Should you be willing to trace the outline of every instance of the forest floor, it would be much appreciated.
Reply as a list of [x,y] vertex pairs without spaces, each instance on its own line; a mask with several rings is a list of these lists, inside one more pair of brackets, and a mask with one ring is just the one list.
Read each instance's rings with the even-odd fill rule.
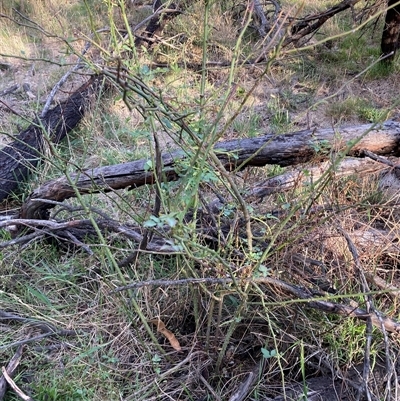
[[[138,225],[159,234],[169,225],[172,242],[181,246],[176,255],[159,255],[144,251],[136,261],[121,269],[118,262],[131,255],[137,244],[116,234],[88,239],[84,246],[72,246],[63,240],[36,239],[20,247],[3,246],[0,261],[0,360],[4,367],[26,339],[15,382],[36,400],[245,400],[351,400],[364,391],[376,399],[397,399],[399,352],[398,334],[366,326],[365,321],[309,308],[304,299],[289,296],[283,287],[256,283],[259,278],[270,277],[313,292],[315,299],[364,309],[371,304],[388,319],[398,320],[398,253],[400,201],[396,190],[383,191],[377,175],[331,178],[306,188],[299,187],[253,201],[244,195],[262,180],[291,170],[275,165],[231,173],[233,185],[221,171],[211,170],[212,163],[205,154],[201,177],[196,175],[196,165],[177,166],[184,172],[176,183],[159,183],[162,205],[160,216],[152,216],[156,197],[154,186],[89,195],[67,201],[52,212],[51,221],[98,218],[98,211],[119,222]],[[94,2],[66,1],[62,10],[55,0],[32,5],[6,0],[0,12],[8,15],[0,29],[0,141],[5,145],[40,113],[53,86],[75,64],[93,28],[105,28],[100,40],[84,55],[86,66],[73,74],[54,99],[53,105],[76,90],[92,71],[129,65],[135,75],[161,96],[162,101],[177,109],[197,132],[218,132],[211,140],[255,137],[272,132],[280,135],[305,129],[331,128],[381,122],[400,117],[400,66],[387,68],[378,63],[381,22],[356,30],[350,10],[329,21],[318,34],[298,48],[283,49],[266,70],[266,63],[209,68],[204,75],[201,70],[203,44],[202,23],[205,17],[202,2],[197,2],[165,26],[163,40],[151,49],[139,48],[135,57],[113,37],[113,23],[124,32],[123,8]],[[188,151],[187,138],[151,114],[157,107],[141,113],[144,97],[126,98],[111,79],[110,90],[99,100],[75,131],[52,153],[22,187],[24,191],[3,204],[3,212],[17,210],[32,191],[49,180],[77,171],[149,157],[154,154],[154,135],[158,136],[163,151],[180,148]],[[210,31],[206,62],[226,62],[240,56],[250,57],[260,45],[253,28],[240,44],[235,9],[237,2],[232,1],[232,9],[215,6],[209,16]],[[218,228],[218,246],[199,238],[193,210],[201,215],[216,197],[224,204],[209,226]],[[173,285],[177,279],[224,278],[233,276],[239,279],[254,278],[252,285]],[[148,16],[150,6],[134,3],[125,12],[132,27]],[[243,209],[234,189],[241,193],[254,228],[255,247],[249,250]],[[121,285],[149,280],[170,280],[171,286],[146,286],[125,292],[112,292]],[[384,287],[373,280],[369,292],[360,284],[360,271],[383,281]],[[357,262],[344,233],[350,233],[358,252]],[[2,229],[0,246],[11,239],[11,233]],[[295,13],[292,2],[286,2],[284,13]],[[19,398],[10,390],[3,399],[10,401]],[[319,157],[301,168],[305,171],[319,162]],[[323,11],[329,4],[321,1],[314,8]],[[30,20],[11,10],[17,6]],[[365,241],[365,234],[380,236],[376,239]],[[366,380],[365,365],[372,369]]]

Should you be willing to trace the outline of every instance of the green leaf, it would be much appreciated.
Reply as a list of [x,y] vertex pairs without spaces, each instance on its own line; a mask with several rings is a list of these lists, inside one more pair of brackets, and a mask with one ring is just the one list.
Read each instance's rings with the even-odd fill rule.
[[164,220],[167,225],[172,228],[176,226],[177,222],[177,221],[174,217],[168,216],[166,216]]
[[164,118],[163,117],[162,122],[166,127],[166,128],[170,129],[174,128],[173,127],[169,119]]
[[266,216],[267,219],[274,219],[278,221],[279,221],[279,218],[275,216],[270,213],[267,213]]
[[35,298],[44,304],[48,306],[52,307],[52,304],[48,297],[40,291],[28,285],[27,288],[30,294]]
[[261,352],[264,358],[266,359],[277,356],[277,351],[274,349],[273,349],[270,351],[265,348],[261,348]]
[[144,170],[147,171],[152,170],[153,168],[153,164],[152,160],[148,160],[148,162],[147,160],[144,166]]
[[269,272],[269,270],[265,265],[261,264],[258,269],[260,273],[261,273],[263,277],[267,277]]
[[143,227],[148,228],[156,227],[158,224],[159,223],[155,221],[150,219],[148,220],[143,223]]
[[140,73],[143,75],[148,75],[150,72],[150,68],[146,65],[142,66],[140,69]]

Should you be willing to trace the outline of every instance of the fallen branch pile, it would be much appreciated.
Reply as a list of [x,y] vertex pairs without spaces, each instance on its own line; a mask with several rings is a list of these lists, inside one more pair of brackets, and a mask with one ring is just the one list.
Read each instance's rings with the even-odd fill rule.
[[[262,166],[266,164],[293,165],[310,161],[317,162],[335,154],[338,159],[338,164],[331,161],[317,167],[312,167],[315,179],[330,170],[333,174],[350,173],[374,172],[382,170],[382,164],[363,158],[354,158],[354,156],[363,156],[366,151],[381,154],[398,154],[400,138],[400,123],[393,121],[389,121],[377,126],[371,124],[337,130],[331,129],[308,130],[282,135],[268,134],[258,138],[234,140],[221,142],[214,147],[214,151],[228,170],[241,169],[247,166]],[[112,191],[124,188],[134,188],[148,184],[153,184],[155,180],[154,172],[146,168],[147,158],[136,161],[97,168],[75,173],[70,178],[62,177],[48,182],[33,192],[21,208],[20,218],[4,220],[1,224],[2,228],[13,225],[30,228],[30,233],[2,244],[1,248],[22,243],[48,235],[69,241],[91,252],[81,241],[87,234],[95,235],[95,230],[90,220],[74,220],[61,223],[45,220],[49,217],[48,210],[78,193],[83,194]],[[365,319],[366,314],[364,310],[322,300],[315,300],[312,293],[272,278],[262,278],[255,282],[277,286],[301,299],[309,299],[308,306],[330,312]],[[301,178],[302,170],[295,170],[267,181],[251,192],[248,196],[264,196],[273,192],[293,187],[295,183],[310,177],[308,174]],[[99,218],[96,225],[104,232],[116,232],[140,244],[144,239],[140,226],[128,226],[112,220]],[[176,246],[166,232],[166,237],[153,237],[147,244],[146,251],[170,254],[183,251]],[[176,161],[190,157],[181,151],[162,155],[163,176],[165,180],[175,180],[179,178],[175,170]],[[385,317],[379,317],[372,323],[379,328],[382,323],[387,331],[399,332],[399,324]],[[127,287],[117,288],[117,291],[138,287],[135,283]],[[60,133],[64,136],[71,125],[65,124],[66,128]],[[86,91],[79,92],[78,99],[83,99]],[[222,285],[230,283],[233,279],[223,279]],[[64,105],[72,105],[75,103],[71,100]],[[351,154],[353,158],[342,158]],[[214,231],[215,241],[218,234]],[[151,282],[142,285],[153,285]],[[62,110],[60,105],[56,110]]]
[[[253,138],[225,141],[215,144],[213,151],[228,171],[241,170],[246,167],[273,164],[288,166],[310,162],[314,165],[307,166],[307,174],[301,169],[287,172],[283,175],[268,180],[254,189],[249,189],[248,196],[262,197],[274,192],[285,190],[306,181],[313,182],[328,172],[332,174],[360,174],[380,171],[387,166],[363,157],[365,153],[380,155],[399,155],[400,133],[400,122],[387,121],[377,125],[369,124],[338,129],[313,129],[278,135],[272,133]],[[63,177],[47,182],[33,192],[22,206],[19,214],[2,222],[1,227],[17,226],[30,228],[24,235],[0,244],[1,248],[48,236],[68,241],[90,252],[90,248],[82,242],[86,234],[97,235],[91,220],[74,220],[60,223],[49,220],[49,209],[76,195],[114,191],[124,188],[133,188],[153,184],[157,179],[153,170],[148,168],[149,158],[139,160],[77,172],[67,177]],[[93,77],[69,98],[48,112],[42,120],[34,123],[1,152],[1,200],[7,197],[26,176],[32,168],[38,165],[47,138],[57,143],[78,124],[88,106],[90,95],[98,89],[100,77]],[[125,225],[111,219],[100,218],[95,222],[101,231],[118,233],[141,244],[144,240],[143,230],[139,226]],[[162,180],[168,181],[180,179],[175,164],[191,157],[181,150],[161,155]],[[146,251],[170,254],[183,251],[174,243],[167,229],[164,237],[152,235],[146,246]],[[311,300],[309,305],[326,311],[358,317],[364,317],[364,311],[351,310],[343,305]],[[208,225],[203,234],[218,243],[218,226],[211,229]],[[288,284],[286,290],[302,299],[308,299],[312,294],[295,291],[295,287]],[[397,323],[390,322],[387,331],[398,331]],[[48,136],[43,134],[43,128]]]

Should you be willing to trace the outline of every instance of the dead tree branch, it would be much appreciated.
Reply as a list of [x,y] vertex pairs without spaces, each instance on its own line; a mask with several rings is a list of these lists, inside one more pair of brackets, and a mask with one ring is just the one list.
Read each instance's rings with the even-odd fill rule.
[[9,375],[6,369],[7,368],[2,367],[2,372],[4,377],[8,384],[13,390],[22,400],[27,401],[34,401],[34,399],[27,395],[20,389]]
[[[323,160],[330,156],[332,151],[338,154],[345,154],[353,156],[363,156],[364,148],[378,154],[398,154],[400,141],[400,123],[393,121],[388,121],[380,125],[373,125],[369,124],[339,129],[320,129],[300,131],[283,135],[268,134],[260,137],[234,140],[220,142],[214,147],[214,151],[225,168],[229,170],[241,169],[247,166],[263,166],[267,164],[277,164],[281,166],[288,166],[315,160]],[[148,169],[148,158],[135,161],[77,172],[69,177],[71,181],[64,177],[55,180],[49,181],[33,192],[21,208],[20,217],[26,219],[41,219],[48,218],[48,211],[54,205],[43,200],[50,200],[59,202],[76,196],[76,190],[83,194],[112,191],[128,187],[134,188],[155,182],[155,172]],[[189,156],[182,151],[162,154],[163,176],[165,181],[171,181],[179,178],[176,168],[176,162],[186,160]],[[74,181],[74,185],[69,184]]]
[[[6,371],[9,377],[13,377],[16,369],[18,366],[22,357],[23,345],[19,346],[16,352],[10,360],[8,364],[7,363]],[[7,381],[4,375],[3,374],[0,378],[0,401],[2,401],[3,400],[7,390]]]
[[[315,298],[310,292],[303,288],[296,287],[281,280],[270,277],[261,277],[259,278],[245,278],[241,280],[235,279],[237,281],[244,284],[246,283],[265,284],[287,292],[301,300],[307,300],[307,306],[324,312],[337,314],[348,317],[354,317],[364,321],[371,319],[372,324],[382,331],[382,325],[388,332],[400,333],[400,323],[382,315],[370,314],[360,308],[355,308],[348,305],[338,303],[323,299]],[[137,282],[124,286],[115,288],[112,292],[117,292],[149,286],[155,286],[164,287],[200,284],[217,285],[224,285],[233,283],[234,279],[230,278],[190,278],[192,279],[168,280],[154,280]]]
[[286,191],[293,189],[299,186],[305,185],[309,186],[318,182],[323,175],[329,176],[340,177],[348,176],[356,174],[359,176],[376,173],[380,172],[387,169],[384,165],[365,158],[354,158],[350,157],[344,159],[335,165],[330,161],[321,162],[318,166],[306,166],[305,168],[292,170],[280,175],[270,178],[249,190],[247,197],[263,197],[274,193]]
[[350,8],[355,7],[353,6],[361,0],[344,0],[339,4],[321,13],[315,14],[304,18],[292,26],[291,31],[292,35],[285,40],[283,46],[286,46],[290,44],[295,43],[305,36],[315,32],[328,20],[338,13]]
[[138,47],[145,43],[150,47],[154,42],[154,38],[160,36],[164,27],[169,20],[176,16],[181,14],[183,11],[176,9],[174,5],[172,4],[171,8],[167,8],[163,5],[161,1],[156,0],[153,5],[153,14],[148,17],[136,26],[133,30],[134,33],[147,23],[145,30],[141,36],[136,34],[135,41],[135,46]]

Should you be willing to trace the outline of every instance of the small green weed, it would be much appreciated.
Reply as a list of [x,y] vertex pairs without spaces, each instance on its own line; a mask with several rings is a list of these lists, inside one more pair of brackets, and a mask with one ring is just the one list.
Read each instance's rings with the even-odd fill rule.
[[360,107],[357,111],[358,116],[363,120],[373,123],[379,122],[383,122],[389,118],[390,114],[390,110],[384,109],[378,109],[367,105],[364,107]]

